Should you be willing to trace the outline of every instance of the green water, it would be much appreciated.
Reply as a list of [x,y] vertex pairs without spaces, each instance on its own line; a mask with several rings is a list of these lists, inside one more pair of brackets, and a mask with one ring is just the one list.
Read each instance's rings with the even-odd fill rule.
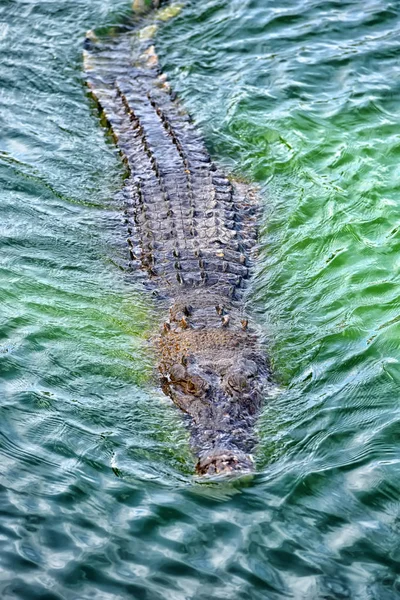
[[154,387],[153,364],[148,342],[156,309],[142,282],[126,270],[126,248],[122,206],[117,196],[125,173],[111,138],[104,133],[81,79],[81,46],[86,29],[121,22],[130,11],[126,0],[2,0],[0,7],[0,199],[0,598],[33,600],[140,599],[148,600],[359,599],[400,599],[400,165],[400,2],[385,0],[239,0],[188,1],[182,13],[159,32],[157,46],[163,68],[204,133],[211,152],[226,168],[258,183],[265,207],[259,264],[251,300],[267,341],[280,390],[264,411],[259,425],[258,472],[253,478],[218,484],[199,483],[192,476],[193,464],[180,414]]

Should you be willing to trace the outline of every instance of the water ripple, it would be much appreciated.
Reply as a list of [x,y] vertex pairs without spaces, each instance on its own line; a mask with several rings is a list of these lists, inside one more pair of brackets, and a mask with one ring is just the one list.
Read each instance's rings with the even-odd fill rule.
[[165,70],[204,132],[212,153],[230,169],[258,183],[266,205],[259,264],[252,300],[280,386],[269,398],[259,424],[258,474],[229,482],[193,481],[193,465],[181,416],[154,388],[153,364],[146,339],[156,318],[150,297],[127,271],[123,213],[117,194],[125,172],[113,144],[100,127],[95,106],[90,103],[81,80],[81,47],[86,29],[121,22],[130,9],[126,0],[3,1],[0,7],[1,90],[0,99],[0,169],[2,216],[0,227],[0,537],[0,597],[34,600],[142,598],[147,600],[276,599],[399,598],[399,466],[399,241],[399,8],[392,1],[282,0],[209,0],[187,3],[180,16],[161,29],[157,44]]

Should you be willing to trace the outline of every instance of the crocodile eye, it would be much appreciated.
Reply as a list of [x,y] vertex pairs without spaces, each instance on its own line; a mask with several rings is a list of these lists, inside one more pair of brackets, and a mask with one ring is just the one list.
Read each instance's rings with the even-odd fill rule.
[[253,360],[242,359],[233,367],[228,371],[225,377],[225,383],[228,393],[245,393],[250,392],[253,378],[257,375],[258,369],[257,365]]
[[186,382],[186,388],[187,392],[193,395],[200,395],[204,393],[208,390],[208,384],[205,380],[200,377],[196,375],[192,375]]
[[250,382],[248,378],[245,374],[237,373],[239,372],[235,372],[230,374],[227,378],[227,385],[233,390],[239,392],[244,392],[249,390],[250,386]]

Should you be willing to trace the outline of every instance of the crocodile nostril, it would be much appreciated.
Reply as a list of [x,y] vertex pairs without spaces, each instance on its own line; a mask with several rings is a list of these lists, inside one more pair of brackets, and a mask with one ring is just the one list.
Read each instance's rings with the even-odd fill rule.
[[199,376],[195,375],[188,379],[186,383],[186,388],[187,392],[193,395],[199,395],[203,394],[208,390],[209,386],[205,380]]

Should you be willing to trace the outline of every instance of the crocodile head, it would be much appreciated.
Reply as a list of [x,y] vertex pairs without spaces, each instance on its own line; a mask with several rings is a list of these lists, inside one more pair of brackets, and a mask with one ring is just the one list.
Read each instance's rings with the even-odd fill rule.
[[172,365],[163,381],[163,389],[179,407],[193,418],[192,433],[193,445],[199,449],[196,473],[203,475],[222,475],[253,470],[254,466],[250,453],[254,443],[251,431],[261,403],[261,390],[259,384],[260,367],[253,358],[238,355],[232,352],[220,350],[220,356],[210,357],[209,352],[200,352],[189,357],[182,363]]

